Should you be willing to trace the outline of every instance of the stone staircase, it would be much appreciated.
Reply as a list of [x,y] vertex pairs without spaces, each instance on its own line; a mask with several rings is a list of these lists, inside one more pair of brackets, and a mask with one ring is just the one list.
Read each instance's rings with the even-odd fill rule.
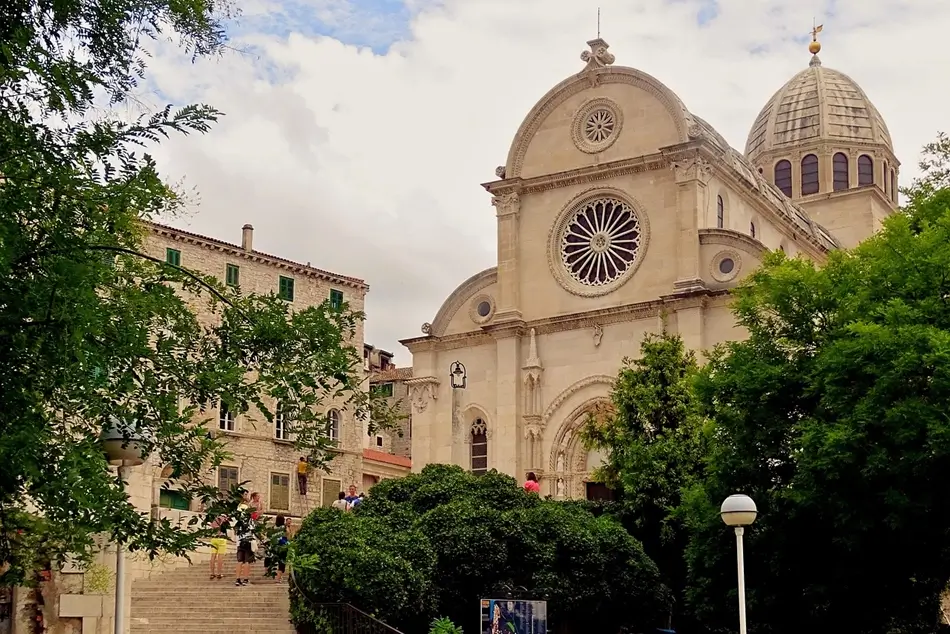
[[260,560],[251,566],[250,585],[238,588],[233,584],[236,560],[233,552],[225,556],[224,577],[219,580],[210,580],[208,562],[170,571],[145,579],[135,580],[132,585],[130,634],[171,634],[181,632],[201,632],[205,634],[253,634],[257,633],[292,634],[296,631],[289,620],[289,597],[287,584],[278,584],[272,579],[265,578],[263,564]]

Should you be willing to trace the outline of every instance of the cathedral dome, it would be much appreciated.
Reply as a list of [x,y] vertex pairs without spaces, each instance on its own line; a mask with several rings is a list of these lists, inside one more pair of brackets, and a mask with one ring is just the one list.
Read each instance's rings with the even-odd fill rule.
[[858,84],[844,73],[823,67],[818,57],[814,55],[808,68],[798,73],[775,93],[758,115],[747,139],[745,155],[751,162],[760,166],[768,162],[767,156],[789,152],[808,146],[822,144],[855,149],[885,149],[887,154],[893,156],[891,136],[881,115]]

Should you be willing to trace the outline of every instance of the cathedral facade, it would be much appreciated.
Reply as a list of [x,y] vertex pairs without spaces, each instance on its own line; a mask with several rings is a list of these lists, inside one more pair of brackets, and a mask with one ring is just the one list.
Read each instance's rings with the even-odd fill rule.
[[463,281],[422,328],[422,336],[401,341],[413,354],[412,378],[408,382],[412,412],[412,463],[416,472],[429,463],[453,463],[478,472],[494,468],[520,479],[533,470],[540,478],[543,495],[586,497],[596,486],[590,476],[603,457],[586,449],[577,435],[589,412],[606,402],[624,357],[637,357],[643,335],[666,327],[697,352],[744,336],[730,312],[729,293],[772,249],[822,262],[831,249],[852,247],[879,229],[882,221],[897,208],[898,163],[885,122],[859,86],[846,75],[822,66],[813,41],[811,63],[776,92],[753,123],[744,154],[735,150],[706,122],[690,112],[673,92],[655,78],[633,68],[618,66],[605,41],[596,38],[582,54],[583,69],[551,89],[526,116],[494,181],[484,184],[497,215],[498,264]]

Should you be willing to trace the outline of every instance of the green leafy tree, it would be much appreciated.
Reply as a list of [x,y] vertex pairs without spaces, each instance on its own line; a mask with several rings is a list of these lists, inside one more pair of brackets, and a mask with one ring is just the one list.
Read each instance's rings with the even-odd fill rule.
[[[677,601],[682,603],[686,576],[686,565],[683,554],[688,538],[686,527],[678,511],[682,502],[682,492],[694,482],[701,473],[704,454],[703,419],[695,402],[693,384],[698,368],[694,354],[687,350],[680,336],[665,332],[646,335],[641,345],[641,356],[636,359],[625,359],[611,393],[611,407],[601,416],[592,416],[581,435],[588,447],[604,450],[608,458],[595,475],[617,491],[623,501],[609,512],[618,518],[643,545],[645,551],[659,567],[665,583],[676,595]],[[678,628],[682,626],[683,615],[672,620]]]
[[717,518],[721,499],[738,491],[754,497],[760,512],[746,539],[750,631],[782,633],[841,630],[862,634],[933,632],[938,626],[938,601],[950,575],[950,501],[943,486],[950,476],[950,425],[947,418],[950,385],[950,195],[946,178],[950,148],[943,138],[925,149],[924,177],[907,192],[908,206],[886,221],[882,231],[853,250],[832,253],[823,266],[773,253],[736,293],[735,312],[750,339],[722,346],[712,357],[698,385],[700,398],[715,423],[707,478],[686,500],[692,533],[689,549],[691,603],[711,632],[735,630],[735,537]]
[[[354,513],[316,513],[304,522],[308,538],[295,544],[298,558],[311,558],[320,578],[308,577],[301,582],[303,596],[294,600],[296,614],[304,615],[308,601],[352,600],[362,610],[391,617],[385,621],[406,631],[420,631],[438,614],[458,623],[470,622],[481,600],[523,588],[527,597],[549,600],[549,613],[555,631],[644,631],[662,622],[668,606],[668,597],[656,567],[636,540],[609,516],[597,517],[574,506],[526,493],[512,477],[494,472],[477,477],[456,466],[427,465],[420,474],[381,482]],[[367,573],[374,585],[368,586],[361,576],[348,574],[364,556],[358,549],[370,549],[379,567],[398,566],[401,572],[375,584],[381,575]],[[433,600],[427,605],[401,591],[397,584],[412,588],[402,577],[409,576],[406,563],[427,579],[425,594]],[[386,537],[390,532],[405,536],[406,542],[397,542]],[[343,537],[348,531],[357,537]]]
[[[168,107],[131,121],[112,115],[101,106],[126,103],[145,70],[145,44],[156,38],[177,37],[183,49],[197,56],[217,54],[226,43],[221,21],[229,15],[227,4],[213,0],[173,2],[134,0],[13,0],[0,9],[0,362],[0,561],[0,584],[17,583],[48,561],[89,554],[94,533],[108,532],[135,551],[185,553],[208,533],[200,523],[181,529],[164,521],[152,522],[131,506],[116,474],[108,470],[99,438],[104,426],[116,421],[126,439],[134,432],[146,437],[145,450],[172,468],[172,478],[189,495],[201,499],[211,517],[234,505],[232,497],[205,484],[205,475],[227,455],[223,441],[208,436],[200,424],[205,409],[222,401],[238,414],[256,406],[271,420],[266,404],[277,397],[293,420],[299,450],[323,467],[330,458],[323,405],[331,396],[345,400],[361,419],[372,410],[370,397],[360,389],[360,354],[348,344],[362,315],[324,305],[295,313],[276,296],[241,296],[215,281],[143,255],[144,221],[179,211],[183,198],[161,178],[146,148],[171,134],[205,133],[221,114],[209,106]],[[213,324],[195,317],[199,305],[217,316]],[[385,409],[372,422],[386,424]]]

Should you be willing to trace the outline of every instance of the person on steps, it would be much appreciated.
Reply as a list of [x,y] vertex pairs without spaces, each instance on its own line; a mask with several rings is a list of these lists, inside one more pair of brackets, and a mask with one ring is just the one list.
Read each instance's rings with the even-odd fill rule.
[[346,498],[346,493],[343,491],[339,491],[338,495],[338,499],[331,504],[332,508],[344,511],[348,510],[348,504]]
[[219,515],[211,524],[211,528],[215,529],[219,532],[210,539],[210,545],[212,549],[212,553],[210,563],[210,579],[222,579],[223,575],[224,557],[227,550],[227,516],[223,515]]
[[236,586],[249,586],[250,565],[256,560],[253,546],[255,522],[258,512],[251,506],[243,504],[239,506],[237,516],[235,520],[235,531],[237,542],[237,551]]

